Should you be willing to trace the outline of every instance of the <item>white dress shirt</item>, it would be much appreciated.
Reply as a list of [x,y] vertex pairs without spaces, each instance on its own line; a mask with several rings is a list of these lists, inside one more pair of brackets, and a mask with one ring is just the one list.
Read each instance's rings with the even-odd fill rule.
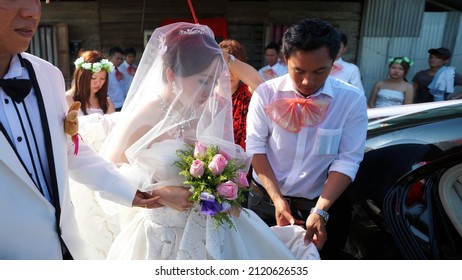
[[129,73],[128,68],[131,66],[135,68],[136,70],[137,66],[136,64],[129,65],[124,59],[124,61],[119,67],[119,71],[124,75],[124,79],[123,80],[125,84],[125,91],[126,89],[125,95],[126,97],[128,92],[134,77],[134,75],[133,73]]
[[361,79],[361,75],[359,69],[355,64],[344,61],[342,58],[340,58],[334,62],[334,66],[330,75],[333,77],[343,81],[357,87],[364,93],[364,90]]
[[[268,117],[264,110],[267,105],[281,98],[305,98],[296,92],[289,74],[285,76],[273,79],[262,84],[257,88],[252,96],[247,117],[247,133],[246,146],[248,155],[261,154],[266,154],[283,195],[313,199],[319,196],[330,171],[337,171],[354,179],[363,157],[367,128],[367,114],[366,99],[363,93],[356,88],[328,76],[323,87],[309,98],[320,99],[330,99],[330,104],[324,121],[317,125],[310,127],[302,127],[301,131],[297,133],[290,132],[280,127]],[[254,171],[253,177],[261,184]]]
[[268,65],[267,65],[259,69],[258,72],[260,75],[265,81],[271,79],[270,75],[267,72],[271,70],[272,70],[275,76],[278,77],[282,76],[288,73],[288,70],[286,66],[281,64],[282,63],[277,63],[272,66]]
[[123,73],[124,77],[121,81],[116,78],[116,69],[110,73],[108,73],[108,95],[113,103],[115,108],[117,109],[122,107],[126,97],[127,92],[125,79],[125,75]]
[[[38,188],[48,201],[52,201],[50,195],[48,188],[50,181],[48,166],[48,161],[45,149],[39,149],[35,148],[45,146],[42,125],[35,92],[33,87],[29,94],[20,104],[16,103],[0,88],[0,121],[5,129],[9,137],[12,141],[20,157],[24,163],[30,176]],[[4,76],[4,80],[12,78],[19,79],[30,79],[26,69],[22,67],[18,57],[15,55],[12,59],[8,73]]]

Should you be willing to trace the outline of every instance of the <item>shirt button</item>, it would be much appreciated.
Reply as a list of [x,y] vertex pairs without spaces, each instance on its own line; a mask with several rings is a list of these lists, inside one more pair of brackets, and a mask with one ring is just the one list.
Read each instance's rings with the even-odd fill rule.
[[20,135],[18,138],[17,136],[17,141],[20,142],[22,141],[22,137]]
[[4,99],[5,104],[9,104],[9,100],[8,99]]

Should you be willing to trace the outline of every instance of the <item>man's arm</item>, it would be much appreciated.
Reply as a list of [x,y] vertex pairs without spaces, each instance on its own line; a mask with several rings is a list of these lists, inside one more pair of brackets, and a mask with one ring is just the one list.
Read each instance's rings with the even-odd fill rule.
[[278,225],[282,226],[290,224],[303,224],[305,221],[295,220],[291,214],[290,208],[287,202],[280,191],[278,184],[273,171],[267,158],[266,154],[254,154],[252,162],[252,166],[259,179],[266,190],[272,201],[275,207],[275,216],[277,224]]

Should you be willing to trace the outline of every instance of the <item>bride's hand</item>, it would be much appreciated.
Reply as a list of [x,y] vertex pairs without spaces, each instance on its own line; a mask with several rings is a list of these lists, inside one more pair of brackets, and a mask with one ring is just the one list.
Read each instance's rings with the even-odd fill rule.
[[162,188],[156,189],[153,191],[153,195],[160,197],[159,200],[160,203],[168,207],[175,209],[179,211],[188,211],[193,204],[193,201],[189,201],[189,199],[192,194],[186,188],[179,186],[167,186]]
[[148,208],[153,208],[162,207],[163,205],[158,202],[159,198],[160,197],[150,195],[147,193],[137,190],[137,191],[133,200],[132,205],[133,206]]

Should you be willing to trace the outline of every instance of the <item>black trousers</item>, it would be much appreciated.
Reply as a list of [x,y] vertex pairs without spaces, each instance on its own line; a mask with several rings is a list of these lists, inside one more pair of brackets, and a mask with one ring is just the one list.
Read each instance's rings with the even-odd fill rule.
[[[352,215],[351,203],[346,195],[341,195],[329,210],[329,221],[326,226],[328,238],[320,253],[322,259],[330,260],[349,259],[350,257],[343,252],[349,232],[351,223]],[[262,186],[258,186],[255,181],[252,180],[248,200],[248,208],[254,211],[268,226],[272,226],[276,225],[274,205],[270,201],[270,199],[266,191]],[[303,209],[295,207],[301,205],[290,204],[292,214],[294,218],[306,221],[309,215],[310,209],[315,206],[317,199],[310,201]],[[288,203],[291,199],[288,196]]]

